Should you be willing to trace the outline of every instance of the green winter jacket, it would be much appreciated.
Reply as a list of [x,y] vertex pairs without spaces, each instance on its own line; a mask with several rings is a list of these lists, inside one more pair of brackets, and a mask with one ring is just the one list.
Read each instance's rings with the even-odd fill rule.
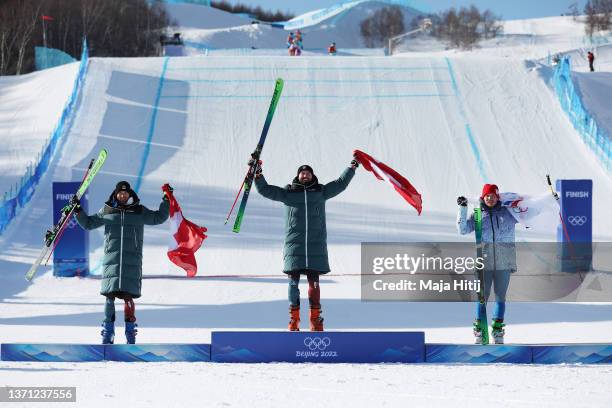
[[108,202],[97,214],[88,216],[83,210],[76,215],[77,223],[86,230],[90,230],[105,226],[105,240],[101,289],[101,295],[122,297],[127,294],[134,298],[141,297],[142,275],[142,254],[144,225],[156,225],[161,224],[167,220],[169,215],[169,201],[164,197],[157,211],[150,210],[137,201],[131,205],[114,207]]
[[268,184],[263,176],[256,179],[255,184],[259,193],[266,198],[285,204],[285,232],[284,257],[284,272],[311,270],[326,273],[330,271],[328,260],[325,202],[345,190],[356,172],[351,168],[347,168],[338,179],[324,185],[319,184],[315,176],[311,185],[304,186],[295,179],[292,184],[282,188]]

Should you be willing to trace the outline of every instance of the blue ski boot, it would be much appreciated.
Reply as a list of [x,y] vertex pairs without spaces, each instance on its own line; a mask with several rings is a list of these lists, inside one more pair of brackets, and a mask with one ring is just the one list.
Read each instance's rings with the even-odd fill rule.
[[127,343],[128,344],[135,344],[136,337],[137,333],[137,324],[134,322],[125,322],[125,332]]
[[103,328],[101,332],[102,338],[102,344],[113,344],[114,342],[114,322],[106,322],[106,321],[102,323],[102,328]]

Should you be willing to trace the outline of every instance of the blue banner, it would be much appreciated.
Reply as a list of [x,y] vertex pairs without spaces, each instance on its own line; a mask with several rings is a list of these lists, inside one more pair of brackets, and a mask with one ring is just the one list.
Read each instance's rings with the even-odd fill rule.
[[105,360],[110,361],[135,362],[210,362],[210,344],[141,344],[137,345],[125,344],[105,346]]
[[0,353],[2,361],[27,361],[50,362],[92,362],[104,360],[104,345],[64,344],[2,344]]
[[592,202],[593,184],[592,180],[557,180],[556,189],[560,198],[560,205],[561,221],[557,231],[557,241],[561,244],[560,254],[563,271],[587,271],[591,269],[592,251]]
[[440,363],[444,364],[453,363],[467,364],[482,363],[501,363],[528,364],[532,362],[532,351],[530,346],[524,345],[479,345],[457,344],[426,344],[426,363]]
[[[59,242],[54,250],[53,261],[53,272],[54,276],[65,277],[85,276],[89,275],[89,262],[88,258],[89,250],[89,234],[78,225],[74,216],[72,216],[67,225]],[[56,224],[61,217],[63,208],[67,205],[71,198],[80,187],[81,182],[53,182],[53,210],[54,216],[53,223]],[[87,194],[81,197],[81,205],[86,212],[87,209]]]
[[349,363],[381,363],[386,362],[401,363],[417,363],[424,362],[424,332],[260,332],[212,332],[212,361],[219,362],[261,363],[268,362],[284,362]]

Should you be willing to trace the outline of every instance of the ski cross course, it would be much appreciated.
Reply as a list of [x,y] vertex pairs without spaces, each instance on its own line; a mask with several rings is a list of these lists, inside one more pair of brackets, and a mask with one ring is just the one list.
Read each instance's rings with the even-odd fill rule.
[[[356,40],[343,50],[343,38],[359,37],[358,29],[339,36],[340,25],[356,20],[347,13],[336,26],[305,33],[303,57],[287,58],[285,49],[269,49],[288,33],[215,10],[215,22],[195,4],[172,5],[193,23],[180,26],[183,37],[200,48],[186,46],[182,57],[90,58],[78,106],[58,150],[32,196],[0,236],[0,381],[21,386],[51,384],[46,380],[78,386],[78,406],[104,406],[119,401],[135,406],[188,406],[194,401],[260,407],[292,403],[298,406],[346,403],[356,406],[453,406],[477,403],[507,406],[609,406],[612,305],[603,302],[541,303],[507,302],[505,344],[473,344],[474,302],[361,302],[361,242],[465,242],[474,246],[475,236],[457,234],[457,196],[470,197],[468,215],[485,182],[532,196],[551,192],[543,176],[550,174],[553,180],[593,180],[593,242],[612,242],[612,219],[609,214],[612,178],[568,118],[550,84],[554,67],[546,64],[548,51],[568,49],[586,109],[600,121],[606,118],[605,90],[612,52],[605,44],[598,48],[598,71],[591,77],[582,56],[584,29],[567,17],[505,22],[505,35],[471,51],[452,51],[415,41],[397,47],[397,55],[384,56],[382,50],[360,50]],[[155,211],[162,197],[160,186],[169,182],[186,218],[207,228],[207,237],[197,255],[198,275],[188,280],[183,270],[168,262],[169,222],[144,228],[142,298],[136,299],[137,345],[124,344],[123,302],[118,299],[115,345],[98,344],[105,299],[99,295],[106,243],[104,228],[89,232],[90,278],[53,278],[51,267],[41,266],[30,283],[22,279],[39,254],[45,230],[51,226],[52,181],[81,180],[91,160],[104,149],[109,155],[87,191],[90,215],[100,210],[120,179],[129,181],[146,207]],[[424,198],[421,217],[391,188],[359,167],[347,190],[325,203],[330,273],[319,277],[325,332],[309,332],[305,276],[301,281],[301,332],[287,333],[287,276],[283,274],[284,207],[252,191],[239,234],[223,223],[245,173],[245,166],[264,128],[276,79],[285,83],[265,141],[262,169],[268,183],[282,187],[291,183],[300,164],[310,164],[321,183],[332,182],[349,166],[353,150],[361,149],[405,175]],[[75,65],[66,65],[16,78],[0,77],[0,129],[11,137],[0,148],[0,186],[9,191],[53,128],[74,81]],[[517,225],[517,242],[556,242],[558,214],[554,224],[526,229]],[[329,58],[307,42],[337,40],[340,54]],[[441,384],[452,386],[453,393],[441,392]],[[112,384],[101,393],[99,383]],[[159,382],[160,366],[166,378]]]

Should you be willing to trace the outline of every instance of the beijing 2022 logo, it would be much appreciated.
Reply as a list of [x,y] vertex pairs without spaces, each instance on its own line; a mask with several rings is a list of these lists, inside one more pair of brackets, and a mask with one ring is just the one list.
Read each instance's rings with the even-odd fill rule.
[[585,216],[568,216],[567,221],[568,219],[569,224],[573,226],[583,226],[587,221],[587,217]]
[[327,358],[338,357],[337,351],[330,350],[328,349],[332,343],[331,339],[328,337],[307,337],[303,339],[303,344],[307,350],[296,350],[296,357],[308,358],[311,357],[323,357]]

